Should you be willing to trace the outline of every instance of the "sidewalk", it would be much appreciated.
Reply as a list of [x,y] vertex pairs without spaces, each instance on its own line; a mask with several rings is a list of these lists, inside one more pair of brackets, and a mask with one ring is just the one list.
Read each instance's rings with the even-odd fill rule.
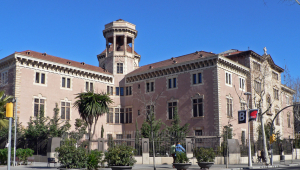
[[[51,167],[47,167],[47,163],[45,162],[35,162],[34,164],[30,165],[22,165],[15,167],[11,166],[11,170],[29,170],[48,169],[53,169],[53,170],[57,169],[57,167],[53,167],[53,164],[51,164]],[[249,168],[247,164],[237,164],[235,165],[229,165],[227,169],[225,165],[214,165],[209,169],[212,170],[234,170],[247,169]],[[268,166],[269,168],[274,167],[279,167],[296,166],[300,165],[300,160],[293,160],[293,162],[289,161],[283,162],[274,162],[274,166]],[[134,165],[133,170],[153,170],[153,165],[147,165],[138,164]],[[156,165],[156,170],[165,170],[170,169],[176,170],[171,166],[173,165]],[[266,168],[268,167],[262,164],[263,163],[257,164],[258,163],[253,163],[252,167],[256,169],[261,168]],[[198,170],[200,169],[198,165],[193,165],[187,170]],[[5,170],[8,168],[5,166],[1,166],[0,164],[0,170]],[[111,168],[98,168],[101,170],[111,170]]]

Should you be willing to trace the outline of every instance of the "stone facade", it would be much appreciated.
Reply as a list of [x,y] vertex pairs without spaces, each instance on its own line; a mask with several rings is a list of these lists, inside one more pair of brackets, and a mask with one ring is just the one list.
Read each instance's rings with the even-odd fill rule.
[[[261,106],[263,111],[268,109],[267,96],[271,99],[272,106],[270,112],[264,115],[264,120],[268,123],[273,119],[275,112],[291,104],[293,90],[281,84],[281,74],[284,70],[274,63],[270,55],[260,55],[250,50],[246,51],[231,50],[216,54],[210,52],[200,51],[159,62],[139,67],[140,55],[134,51],[134,41],[137,36],[137,32],[134,25],[123,20],[118,20],[106,25],[103,34],[106,41],[106,49],[97,56],[99,63],[98,67],[32,51],[17,52],[0,60],[0,68],[2,84],[1,89],[18,98],[18,114],[19,120],[25,127],[31,116],[35,116],[35,107],[44,107],[46,116],[52,117],[55,103],[66,112],[61,113],[65,119],[70,119],[70,124],[74,124],[75,119],[79,117],[78,111],[72,106],[75,100],[75,94],[92,89],[96,92],[106,92],[110,94],[114,102],[110,107],[109,113],[100,117],[94,138],[100,138],[101,124],[105,130],[105,138],[109,135],[115,137],[125,132],[135,131],[135,124],[136,120],[140,129],[149,106],[153,105],[156,118],[161,120],[167,125],[171,124],[174,109],[177,108],[182,124],[189,123],[189,135],[193,136],[197,130],[204,136],[221,136],[225,125],[231,124],[235,139],[241,140],[242,133],[247,133],[247,124],[238,124],[238,111],[246,107],[247,99],[243,92],[252,92],[249,108],[258,108],[257,101],[259,97],[255,90],[259,77],[260,83],[267,82],[260,87],[265,90]],[[281,113],[275,128],[286,138],[293,137],[293,117],[292,108],[288,108]],[[253,141],[257,138],[257,129],[259,122],[251,122],[251,137]],[[2,76],[5,71],[9,72],[8,82],[4,83]],[[261,71],[257,70],[257,65],[261,65]],[[267,72],[261,80],[263,70]],[[64,104],[70,104],[69,108]]]

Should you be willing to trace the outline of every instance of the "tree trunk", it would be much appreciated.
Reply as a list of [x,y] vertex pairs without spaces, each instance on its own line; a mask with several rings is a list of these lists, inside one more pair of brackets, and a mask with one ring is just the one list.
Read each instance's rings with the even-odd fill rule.
[[90,154],[91,146],[91,127],[88,128],[89,133],[88,131],[89,135],[88,141],[89,139],[88,144],[88,151]]
[[266,164],[269,165],[270,163],[268,153],[266,142],[266,139],[264,126],[263,115],[261,115],[261,129],[262,127],[261,131],[262,129],[263,144],[264,152],[264,156],[266,160]]

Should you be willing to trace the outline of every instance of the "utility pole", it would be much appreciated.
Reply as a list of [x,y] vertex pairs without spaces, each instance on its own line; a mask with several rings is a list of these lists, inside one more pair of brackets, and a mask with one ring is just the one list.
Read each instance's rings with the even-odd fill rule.
[[16,136],[17,132],[17,98],[15,98],[14,97],[13,102],[15,102],[15,118],[14,122],[15,120],[14,126],[15,124],[14,139],[14,159],[13,166],[16,166],[16,148],[17,134]]

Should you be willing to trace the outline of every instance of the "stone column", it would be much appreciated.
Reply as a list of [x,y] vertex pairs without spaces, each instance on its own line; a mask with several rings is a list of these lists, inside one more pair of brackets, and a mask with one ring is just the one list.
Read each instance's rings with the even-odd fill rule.
[[132,54],[134,54],[134,38],[132,38]]
[[106,58],[109,52],[108,39],[106,36]]
[[124,56],[126,54],[127,50],[127,35],[124,35]]
[[188,158],[192,158],[193,156],[193,146],[192,139],[191,138],[187,138],[185,139],[186,145],[186,153]]
[[149,139],[147,138],[142,138],[142,164],[149,164],[149,160],[150,162],[149,157]]
[[100,151],[104,152],[105,150],[105,139],[103,138],[98,138],[98,151]]
[[116,35],[113,35],[113,51],[116,51]]

